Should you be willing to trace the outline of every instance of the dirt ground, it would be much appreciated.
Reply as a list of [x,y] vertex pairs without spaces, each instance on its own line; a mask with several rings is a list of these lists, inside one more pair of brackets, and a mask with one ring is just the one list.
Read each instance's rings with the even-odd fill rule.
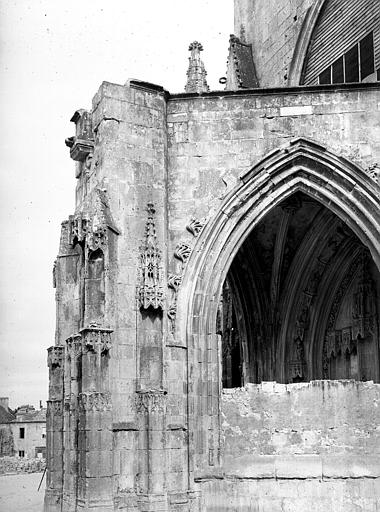
[[43,473],[27,473],[24,474],[0,476],[0,512],[42,512],[43,508],[43,502],[45,486],[45,478],[38,493],[37,490],[39,484]]

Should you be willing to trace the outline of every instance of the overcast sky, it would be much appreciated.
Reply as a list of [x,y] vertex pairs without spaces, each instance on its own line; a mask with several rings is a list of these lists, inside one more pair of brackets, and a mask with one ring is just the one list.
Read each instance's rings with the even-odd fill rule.
[[64,143],[65,138],[74,134],[74,125],[69,121],[76,108],[90,108],[92,98],[103,80],[123,84],[129,78],[137,78],[162,85],[171,92],[182,92],[185,84],[190,42],[198,39],[204,46],[203,56],[211,89],[220,89],[219,78],[225,76],[229,34],[233,32],[233,0],[147,0],[143,2],[127,0],[64,0],[1,0],[0,5],[0,79],[0,158],[1,180],[0,220],[3,245],[0,255],[0,396],[10,396],[10,407],[47,400],[47,382],[46,349],[54,344],[55,302],[52,284],[52,266],[58,251],[60,223],[74,212],[74,164]]

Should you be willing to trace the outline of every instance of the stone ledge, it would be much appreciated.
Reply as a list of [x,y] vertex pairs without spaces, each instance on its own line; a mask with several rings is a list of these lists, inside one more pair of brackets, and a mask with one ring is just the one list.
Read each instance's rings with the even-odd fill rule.
[[227,478],[252,479],[296,479],[300,480],[311,479],[348,479],[371,478],[380,478],[380,457],[372,455],[360,455],[356,456],[352,455],[312,455],[307,455],[277,456],[273,455],[253,456],[246,455],[235,459],[228,460],[225,465],[226,469],[223,476]]
[[380,457],[377,455],[364,455],[352,456],[343,454],[342,456],[338,455],[322,456],[322,472],[323,478],[354,478],[380,478]]

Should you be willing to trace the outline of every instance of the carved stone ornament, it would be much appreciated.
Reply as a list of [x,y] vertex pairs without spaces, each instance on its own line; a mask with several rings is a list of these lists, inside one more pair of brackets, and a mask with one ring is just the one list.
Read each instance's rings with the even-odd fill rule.
[[84,168],[87,175],[88,175],[91,169],[92,162],[93,158],[93,154],[92,152],[87,155],[87,156],[84,163]]
[[163,310],[164,293],[163,291],[162,280],[161,252],[158,246],[154,218],[155,210],[153,204],[149,203],[147,208],[148,216],[145,231],[145,238],[140,250],[139,283],[137,289],[137,297],[140,308],[145,310],[150,308]]
[[70,148],[70,156],[73,160],[83,162],[89,154],[93,152],[94,146],[94,134],[92,128],[92,113],[82,109],[75,112],[70,121],[76,124],[76,135],[65,139],[66,146]]
[[166,409],[166,398],[167,392],[163,390],[148,390],[146,391],[141,391],[137,392],[136,401],[136,406],[137,412],[141,413],[158,414],[164,414]]
[[83,213],[81,212],[76,215],[69,217],[69,222],[70,228],[69,233],[70,239],[69,241],[72,246],[77,240],[79,242],[84,241],[89,229],[89,218]]
[[77,333],[71,336],[66,340],[67,354],[70,359],[74,359],[78,357],[82,354],[82,337],[80,333]]
[[292,358],[289,363],[290,377],[293,380],[304,380],[306,377],[306,362],[304,352],[304,347],[302,338],[297,337],[293,343]]
[[197,237],[205,225],[206,224],[206,220],[205,219],[199,220],[193,217],[190,221],[186,228],[194,237]]
[[366,171],[373,180],[377,183],[379,183],[380,181],[380,167],[377,162],[372,165],[370,166],[366,169]]
[[58,399],[47,400],[47,409],[46,413],[48,418],[59,415],[59,416],[62,415],[63,411],[63,405],[62,400]]
[[182,281],[182,277],[179,275],[173,274],[169,274],[168,279],[168,287],[172,289],[176,292],[177,292]]
[[75,411],[77,407],[77,397],[74,393],[70,393],[64,397],[64,409],[67,411],[72,410],[70,411]]
[[69,242],[72,246],[77,242],[84,242],[90,251],[94,251],[98,249],[105,251],[108,245],[108,232],[110,230],[117,234],[121,234],[115,225],[111,213],[106,190],[98,187],[93,192],[93,200],[90,208],[69,217]]
[[48,349],[48,366],[50,370],[51,370],[58,367],[62,367],[64,363],[64,347],[62,346],[53,346]]
[[345,275],[334,297],[328,318],[326,331],[324,339],[323,354],[323,378],[325,379],[329,378],[328,371],[329,373],[329,360],[337,354],[337,347],[339,344],[339,337],[341,333],[335,330],[335,324],[340,307],[348,288],[357,272],[361,261],[360,255],[351,265],[348,271]]
[[192,251],[191,246],[184,242],[181,242],[177,244],[174,254],[175,257],[180,260],[184,263],[186,263]]
[[84,393],[80,393],[78,399],[79,405],[79,409],[86,412],[101,412],[110,411],[112,408],[111,397],[110,393],[106,392],[88,392]]
[[111,341],[111,334],[112,330],[107,329],[103,329],[95,327],[89,327],[81,330],[81,334],[83,338],[83,348],[88,351],[91,351],[95,353],[105,354],[109,352],[112,346]]
[[203,49],[202,44],[196,41],[195,41],[189,45],[189,51],[191,52],[191,56],[189,58],[189,65],[187,73],[187,82],[185,86],[185,91],[189,93],[201,93],[209,91],[209,87],[206,79],[207,73],[205,69],[204,64],[200,57],[200,53]]
[[174,322],[176,315],[177,310],[177,306],[176,303],[172,303],[168,309],[167,315],[169,319],[173,322]]

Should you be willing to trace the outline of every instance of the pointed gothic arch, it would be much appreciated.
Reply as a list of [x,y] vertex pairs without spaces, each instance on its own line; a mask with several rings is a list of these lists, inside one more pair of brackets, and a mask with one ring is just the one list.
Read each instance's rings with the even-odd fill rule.
[[292,141],[287,145],[273,151],[244,175],[240,176],[239,183],[226,197],[218,212],[203,230],[189,259],[180,292],[179,300],[188,306],[188,312],[178,310],[178,329],[184,329],[181,320],[194,316],[194,302],[196,298],[197,317],[202,315],[204,331],[213,332],[205,326],[214,325],[214,318],[208,318],[206,325],[203,313],[206,303],[220,294],[220,288],[229,267],[241,244],[256,224],[275,206],[298,190],[314,197],[346,223],[363,243],[367,246],[378,269],[380,270],[380,204],[378,188],[374,181],[360,168],[345,158],[337,155],[312,140],[299,138]]
[[[189,418],[190,428],[208,430],[207,450],[195,442],[196,464],[205,463],[204,456],[206,451],[217,464],[218,450],[219,402],[221,390],[221,343],[215,327],[217,316],[219,298],[230,267],[241,246],[258,223],[279,204],[299,191],[318,201],[346,225],[369,251],[376,266],[380,271],[380,202],[377,184],[364,171],[343,157],[337,155],[313,141],[299,138],[272,152],[239,179],[239,183],[226,197],[218,211],[205,227],[198,238],[189,260],[179,293],[175,338],[186,340],[188,351],[188,374],[193,382],[204,382],[205,386],[190,386],[194,391],[189,393],[189,402],[207,404],[201,420],[191,427],[191,414]],[[284,361],[286,357],[284,344],[280,345],[278,359]]]

